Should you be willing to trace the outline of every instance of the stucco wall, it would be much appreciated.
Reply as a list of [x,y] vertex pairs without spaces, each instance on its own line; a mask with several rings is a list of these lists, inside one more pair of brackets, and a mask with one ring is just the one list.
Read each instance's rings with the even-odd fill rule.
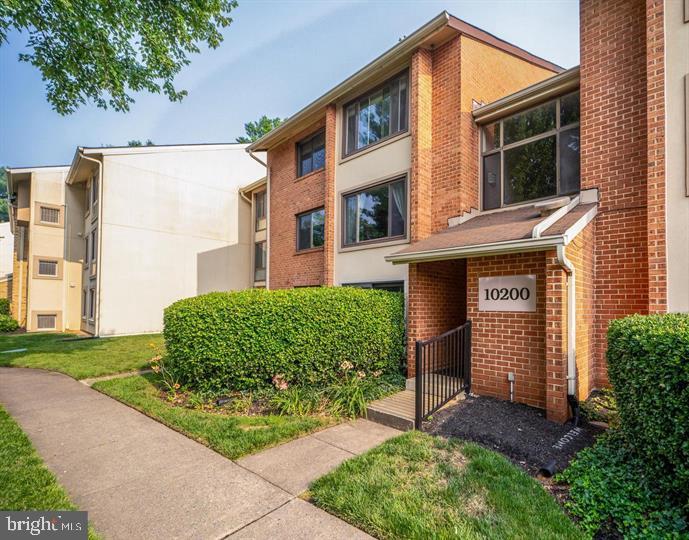
[[685,84],[689,85],[689,81],[684,79],[689,76],[689,23],[684,23],[682,1],[665,1],[665,48],[666,52],[665,71],[666,123],[666,142],[667,252],[668,312],[689,312],[689,199],[687,191],[686,166],[689,126],[686,125],[685,107],[689,107],[689,103],[685,103]]
[[0,223],[0,277],[12,273],[13,265],[13,259],[14,239],[9,222]]
[[[100,335],[129,334],[161,331],[163,309],[178,299],[196,295],[198,291],[214,290],[223,282],[241,288],[250,286],[248,250],[236,249],[236,257],[215,257],[207,253],[238,245],[240,238],[247,238],[240,230],[241,225],[250,226],[249,220],[240,221],[238,188],[265,175],[264,169],[245,152],[243,144],[227,149],[166,152],[105,156],[101,201],[102,209],[99,299]],[[203,265],[215,262],[233,266],[212,268]],[[208,278],[206,282],[197,280],[199,275]],[[199,259],[203,266],[199,274]]]

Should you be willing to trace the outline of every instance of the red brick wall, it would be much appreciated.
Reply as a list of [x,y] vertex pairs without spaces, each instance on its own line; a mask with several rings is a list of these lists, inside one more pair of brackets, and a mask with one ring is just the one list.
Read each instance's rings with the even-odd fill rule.
[[466,260],[451,260],[413,264],[409,264],[408,312],[414,314],[408,318],[408,376],[412,378],[415,374],[415,340],[437,336],[466,322],[466,305],[465,301],[466,279]]
[[[478,394],[509,399],[508,372],[514,372],[516,377],[515,388],[515,401],[542,408],[546,407],[546,372],[545,269],[544,252],[529,253],[467,259],[467,316],[472,322],[472,391]],[[524,274],[535,274],[537,278],[537,307],[535,313],[499,312],[478,312],[479,277],[492,277]]]
[[647,98],[648,182],[647,188],[648,206],[647,216],[648,224],[649,290],[649,312],[663,312],[667,311],[667,273],[666,250],[665,209],[665,121],[664,68],[664,3],[660,0],[647,0],[646,5],[646,44],[647,75],[646,88]]
[[[324,169],[297,179],[296,152],[296,143],[325,126],[325,118],[268,152],[268,165],[270,172],[270,224],[269,289],[289,288],[296,286],[316,286],[325,284],[325,253],[323,247],[299,253],[296,249],[296,215],[302,212],[324,206],[326,190],[326,173]],[[335,155],[331,150],[330,155]]]
[[567,403],[567,361],[568,357],[567,322],[567,274],[559,263],[555,249],[544,252],[545,262],[545,336],[545,366],[546,372],[545,399],[545,406],[548,420],[560,422],[566,421],[568,416]]
[[325,180],[325,228],[324,251],[324,285],[331,286],[334,284],[334,257],[336,241],[335,218],[335,173],[336,151],[336,134],[337,114],[335,105],[329,105],[326,109],[326,134],[325,138],[326,146]]
[[606,334],[609,321],[635,312],[647,313],[649,298],[647,196],[646,48],[645,3],[641,0],[582,0],[580,10],[581,46],[581,189],[597,187],[601,196],[596,228],[596,261],[595,302],[597,306],[595,333],[596,349],[595,386],[607,384],[605,360]]

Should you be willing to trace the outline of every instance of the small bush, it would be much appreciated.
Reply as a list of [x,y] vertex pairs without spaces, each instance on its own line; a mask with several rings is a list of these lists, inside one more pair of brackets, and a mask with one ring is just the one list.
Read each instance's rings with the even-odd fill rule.
[[9,299],[5,298],[0,298],[0,315],[11,315],[10,310],[10,303]]
[[633,316],[612,322],[609,328],[607,357],[610,380],[613,386],[619,411],[621,429],[632,450],[644,463],[651,474],[655,475],[658,487],[679,504],[689,508],[689,424],[689,315],[669,314],[670,315]]
[[4,314],[0,314],[0,332],[11,332],[17,330],[19,327],[17,321],[10,316]]
[[634,454],[624,436],[614,429],[600,437],[594,446],[580,452],[572,463],[557,479],[570,484],[570,499],[566,504],[569,511],[578,518],[580,527],[590,536],[636,538],[681,538],[689,534],[686,518],[681,508],[674,505],[655,488],[659,480],[647,470],[646,463]]
[[164,335],[171,370],[182,384],[196,390],[252,390],[271,387],[275,380],[287,387],[296,386],[324,388],[337,382],[339,367],[343,362],[351,363],[353,371],[361,371],[367,376],[379,371],[384,374],[397,372],[404,352],[404,308],[402,295],[398,293],[342,287],[269,291],[261,290],[209,294],[179,301],[166,309],[164,319]]

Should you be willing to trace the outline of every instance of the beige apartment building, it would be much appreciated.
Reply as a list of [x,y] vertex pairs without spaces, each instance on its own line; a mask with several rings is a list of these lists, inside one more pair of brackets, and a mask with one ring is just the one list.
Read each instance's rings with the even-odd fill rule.
[[148,333],[162,331],[163,309],[178,299],[216,290],[237,290],[253,286],[251,206],[240,194],[240,188],[265,175],[263,164],[246,154],[244,144],[202,144],[169,146],[78,148],[70,167],[9,169],[10,193],[16,194],[12,212],[17,243],[15,271],[17,287],[13,304],[14,314],[27,331],[79,331],[98,336]]
[[65,241],[66,231],[65,180],[69,170],[67,166],[52,166],[8,169],[8,192],[11,198],[10,222],[15,242],[13,266],[12,313],[19,323],[30,331],[37,331],[78,329],[79,321],[78,290],[76,286],[80,265],[71,256],[70,243]]

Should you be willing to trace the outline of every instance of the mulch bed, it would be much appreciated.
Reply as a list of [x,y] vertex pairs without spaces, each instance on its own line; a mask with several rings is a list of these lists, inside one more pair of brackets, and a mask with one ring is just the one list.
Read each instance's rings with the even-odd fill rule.
[[[578,451],[592,445],[595,439],[603,430],[582,420],[575,433],[573,423],[560,424],[546,420],[544,411],[524,405],[487,397],[470,397],[456,404],[435,413],[430,421],[424,424],[424,430],[435,435],[458,438],[475,442],[505,455],[535,477],[541,467],[552,460],[556,462],[556,472],[562,471]],[[568,433],[567,442],[559,448],[555,447]]]

